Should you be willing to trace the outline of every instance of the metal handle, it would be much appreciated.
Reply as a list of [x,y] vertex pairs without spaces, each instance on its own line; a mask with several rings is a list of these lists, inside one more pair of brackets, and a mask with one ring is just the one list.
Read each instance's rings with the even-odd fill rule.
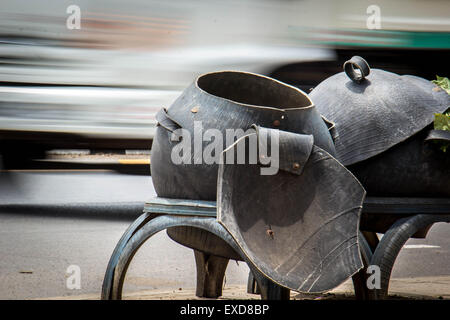
[[171,141],[179,141],[182,137],[181,135],[177,133],[177,129],[183,128],[181,126],[181,125],[171,118],[168,114],[166,109],[162,108],[156,115],[157,126],[160,126],[164,128],[172,133],[170,137]]
[[425,139],[425,141],[435,141],[450,142],[450,131],[442,130],[430,130],[429,134],[428,135]]
[[[370,67],[366,60],[365,60],[361,57],[357,56],[353,56],[350,60],[346,61],[343,66],[345,72],[350,79],[355,82],[360,82],[364,80],[370,73]],[[356,69],[360,70],[359,71],[359,72],[355,70]]]

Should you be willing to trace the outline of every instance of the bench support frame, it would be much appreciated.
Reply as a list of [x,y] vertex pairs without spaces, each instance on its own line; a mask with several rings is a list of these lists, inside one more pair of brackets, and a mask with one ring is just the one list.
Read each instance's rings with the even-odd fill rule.
[[[391,273],[396,259],[401,249],[408,239],[429,230],[434,223],[441,222],[450,222],[450,199],[367,198],[365,202],[361,219],[361,225],[371,221],[376,217],[383,225],[383,238],[379,240],[374,230],[360,232],[360,246],[364,267],[352,277],[356,298],[365,300],[382,299],[387,298]],[[103,282],[101,298],[105,300],[121,299],[124,280],[129,265],[136,252],[147,240],[160,231],[173,227],[182,226],[189,226],[205,230],[221,238],[246,262],[250,269],[247,287],[247,293],[260,294],[263,300],[288,300],[290,296],[290,290],[280,286],[265,277],[251,263],[225,228],[217,222],[215,215],[215,203],[206,201],[162,199],[157,198],[152,202],[147,204],[142,215],[137,218],[127,229],[117,244],[110,259]],[[197,297],[217,298],[222,295],[223,282],[226,269],[229,259],[193,250],[197,269],[197,284],[196,293]],[[381,273],[381,285],[379,289],[369,290],[367,284],[368,275],[367,270],[369,265],[379,266]]]

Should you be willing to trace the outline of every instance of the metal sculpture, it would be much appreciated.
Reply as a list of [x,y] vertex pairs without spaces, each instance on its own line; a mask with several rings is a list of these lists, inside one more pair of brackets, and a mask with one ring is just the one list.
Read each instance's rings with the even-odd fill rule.
[[371,196],[390,196],[441,197],[450,195],[450,169],[450,157],[431,144],[429,140],[450,139],[448,132],[439,132],[431,130],[435,113],[444,113],[450,107],[450,96],[431,82],[419,77],[407,75],[403,76],[377,69],[371,69],[365,60],[360,57],[354,57],[344,64],[344,71],[323,81],[309,94],[322,115],[335,123],[337,133],[335,140],[337,159],[356,175]]
[[[202,139],[200,129],[204,132],[209,129],[218,130],[222,137],[226,137],[228,132],[235,133],[240,132],[235,138],[229,141],[224,140],[220,153],[242,136],[255,124],[265,127],[305,134],[313,134],[316,145],[333,155],[335,150],[333,141],[328,129],[329,124],[320,116],[311,100],[303,91],[273,79],[252,73],[227,71],[204,74],[188,87],[181,95],[167,110],[161,110],[157,117],[158,125],[152,147],[152,177],[156,192],[161,197],[189,199],[216,200],[218,163],[204,163],[203,152],[210,142]],[[176,145],[190,138],[192,141],[185,141],[189,145],[191,153],[187,155],[182,163],[177,164],[172,161],[172,153]],[[183,132],[190,137],[182,137]],[[194,141],[200,136],[201,141]]]

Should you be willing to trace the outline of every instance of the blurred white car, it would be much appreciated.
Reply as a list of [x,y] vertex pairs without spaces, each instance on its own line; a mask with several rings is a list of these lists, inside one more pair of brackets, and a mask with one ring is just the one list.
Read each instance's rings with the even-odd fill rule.
[[[123,1],[100,0],[92,1],[77,1],[75,12],[68,1],[49,2],[41,0],[33,1],[2,1],[0,16],[0,144],[5,153],[20,146],[21,153],[34,152],[38,149],[65,148],[149,149],[155,128],[155,113],[162,107],[168,107],[184,89],[201,73],[219,70],[241,70],[266,74],[283,65],[303,61],[331,59],[332,55],[329,50],[302,47],[295,38],[289,36],[288,22],[296,19],[290,2],[264,1],[148,1],[141,0]],[[79,29],[73,29],[73,21],[79,17]]]
[[[392,65],[392,71],[409,73],[422,63],[440,65],[440,59],[436,50],[413,56],[398,49],[447,49],[439,54],[443,57],[450,47],[449,1],[415,1],[412,6],[408,0],[377,0],[380,29],[368,31],[367,20],[373,17],[367,3],[355,0],[346,1],[318,0],[231,0],[227,1],[211,0],[80,0],[76,1],[12,0],[0,0],[0,151],[11,155],[19,149],[21,154],[32,153],[51,148],[66,148],[149,149],[155,128],[155,113],[162,107],[168,107],[174,100],[200,73],[221,70],[240,70],[278,76],[281,80],[309,79],[316,84],[328,75],[339,71],[343,61],[355,53],[370,57],[369,63],[377,62],[385,69]],[[434,76],[434,70],[427,65],[422,68]],[[306,68],[298,68],[298,63],[310,62]],[[411,66],[398,66],[406,60]]]

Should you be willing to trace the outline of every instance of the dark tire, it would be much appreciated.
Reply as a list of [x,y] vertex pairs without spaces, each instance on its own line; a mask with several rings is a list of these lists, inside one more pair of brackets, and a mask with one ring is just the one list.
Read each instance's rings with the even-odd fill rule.
[[361,232],[359,232],[359,241],[361,254],[363,261],[364,265],[367,266],[369,265],[372,258],[373,253],[371,248],[363,233]]
[[374,253],[370,264],[379,266],[381,274],[381,289],[373,290],[373,299],[383,299],[387,298],[391,273],[397,257],[403,246],[417,231],[432,225],[437,222],[450,222],[450,215],[436,215],[421,214],[410,217],[407,217],[399,220],[385,233],[377,248]]
[[353,286],[354,286],[355,296],[357,300],[369,300],[369,292],[366,284],[367,278],[367,268],[369,265],[373,255],[372,250],[370,246],[363,233],[359,230],[359,241],[361,256],[364,265],[363,269],[362,269],[352,276]]

